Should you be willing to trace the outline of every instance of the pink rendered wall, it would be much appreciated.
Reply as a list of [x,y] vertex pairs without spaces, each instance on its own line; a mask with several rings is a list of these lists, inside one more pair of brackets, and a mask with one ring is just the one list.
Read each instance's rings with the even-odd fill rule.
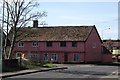
[[102,57],[102,62],[112,62],[112,54],[103,54]]
[[[57,54],[57,58],[56,62],[64,62],[64,57],[63,53],[55,53]],[[44,60],[44,54],[47,52],[42,52],[38,53],[40,54],[39,60]],[[50,52],[48,52],[48,61],[51,61],[51,57],[52,53]]]
[[[85,54],[85,58],[86,62],[94,62],[101,61],[101,57],[102,59],[101,54],[101,42],[97,33],[95,29],[93,29],[86,42],[86,43],[85,47],[86,45],[85,52],[86,50]],[[92,47],[93,43],[96,43],[96,48],[94,48]]]
[[49,51],[47,52],[51,51],[54,52],[58,51],[63,52],[61,51],[66,52],[84,52],[84,42],[78,42],[78,46],[76,47],[72,47],[72,42],[66,42],[67,46],[65,47],[60,47],[60,43],[58,42],[53,42],[53,43],[52,47],[46,47],[46,42],[39,42],[39,47],[32,47],[32,42],[24,42],[24,45],[26,46],[22,47],[18,47],[18,44],[15,45],[14,51],[47,51],[45,52]]
[[84,62],[84,53],[76,53],[79,54],[79,61],[74,61],[74,54],[77,54],[75,53],[71,53],[67,54],[69,55],[68,61],[71,62]]
[[43,57],[44,59],[44,54],[47,53],[48,53],[48,56],[49,60],[48,60],[49,62],[51,58],[51,54],[54,53],[58,54],[57,55],[57,62],[64,62],[64,52],[67,52],[68,54],[68,62],[73,62],[73,53],[79,53],[80,55],[80,60],[81,62],[84,61],[84,42],[78,42],[78,43],[77,47],[72,47],[72,42],[66,42],[66,45],[68,46],[64,47],[60,47],[60,42],[53,42],[52,47],[46,47],[46,42],[39,42],[39,47],[32,47],[32,42],[24,42],[24,47],[18,47],[18,44],[15,44],[14,52],[24,52],[28,54],[30,54],[32,50],[33,51],[38,51],[37,55],[38,53],[39,55],[39,60],[44,60]]
[[[68,62],[84,62],[84,53],[77,53],[78,54],[80,55],[80,60],[79,61],[75,61],[73,60],[74,54],[74,53],[68,53],[69,58],[68,56]],[[56,53],[57,55],[57,61],[55,62],[64,62],[64,53],[61,53],[60,52]],[[45,60],[43,59],[44,57],[45,52],[40,52],[40,56],[39,60]],[[48,52],[48,57],[49,57],[48,61],[51,61],[51,56],[52,52]],[[76,54],[76,53],[75,53],[75,54]]]

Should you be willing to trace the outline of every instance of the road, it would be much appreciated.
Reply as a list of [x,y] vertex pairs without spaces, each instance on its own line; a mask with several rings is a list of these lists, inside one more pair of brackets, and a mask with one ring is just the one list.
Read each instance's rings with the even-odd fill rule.
[[60,66],[64,66],[68,67],[68,69],[62,70],[47,71],[43,72],[34,73],[30,74],[17,76],[11,77],[9,78],[118,78],[118,67],[116,66],[106,66],[96,65],[86,64],[88,65],[84,64],[67,64],[61,65],[63,64],[56,64]]

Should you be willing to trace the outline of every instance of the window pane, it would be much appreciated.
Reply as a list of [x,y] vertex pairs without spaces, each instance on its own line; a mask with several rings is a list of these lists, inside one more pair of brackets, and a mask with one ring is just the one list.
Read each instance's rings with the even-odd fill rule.
[[48,60],[48,54],[46,54],[48,53],[44,54],[44,60]]
[[18,45],[20,47],[24,47],[24,42],[19,42]]
[[16,53],[16,57],[21,57],[21,53]]
[[29,56],[30,61],[34,61],[32,62],[36,61],[34,62],[38,61],[39,54],[33,53],[32,52]]
[[35,47],[39,46],[38,45],[38,42],[32,42],[32,46]]
[[79,54],[74,54],[74,61],[79,61]]
[[50,42],[46,42],[47,46],[46,44],[47,47],[52,47],[52,42],[48,41]]
[[56,61],[57,59],[57,54],[52,54],[52,56],[51,60]]
[[120,50],[120,47],[113,47],[113,50]]
[[66,43],[67,42],[64,41],[60,42],[60,46],[63,47],[67,46],[66,45]]
[[77,47],[77,42],[73,41],[75,42],[72,42],[72,47]]
[[120,47],[117,47],[117,49],[120,49]]
[[96,48],[96,43],[93,43],[92,46],[94,48]]

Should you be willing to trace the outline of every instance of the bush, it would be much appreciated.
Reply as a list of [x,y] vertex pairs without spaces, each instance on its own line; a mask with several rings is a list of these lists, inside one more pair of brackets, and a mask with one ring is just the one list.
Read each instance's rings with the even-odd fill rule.
[[17,67],[4,67],[2,68],[2,72],[10,72],[23,70],[27,69],[27,68],[23,66],[19,66]]
[[19,65],[18,60],[19,59],[6,59],[8,60],[5,59],[3,60],[2,61],[2,71],[5,72],[17,71],[23,69],[25,69]]
[[18,61],[18,59],[4,59],[6,60],[2,60],[2,67],[13,67],[11,68],[15,67],[14,68],[19,66]]

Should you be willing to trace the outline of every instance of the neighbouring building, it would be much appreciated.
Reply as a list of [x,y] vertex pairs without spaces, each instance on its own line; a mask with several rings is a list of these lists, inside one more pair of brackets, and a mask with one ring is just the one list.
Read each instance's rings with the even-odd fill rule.
[[[38,22],[35,22],[33,27],[24,27],[20,28],[18,32],[17,31],[16,43],[14,46],[14,48],[12,56],[15,58],[20,57],[23,53],[26,59],[34,59],[37,61],[45,61],[62,62],[111,62],[112,57],[111,54],[103,54],[102,51],[102,41],[95,26],[58,26],[40,27],[37,26]],[[10,30],[9,39],[11,36],[13,28]]]
[[104,39],[103,44],[108,50],[112,52],[112,57],[114,61],[120,61],[120,40],[105,40]]

